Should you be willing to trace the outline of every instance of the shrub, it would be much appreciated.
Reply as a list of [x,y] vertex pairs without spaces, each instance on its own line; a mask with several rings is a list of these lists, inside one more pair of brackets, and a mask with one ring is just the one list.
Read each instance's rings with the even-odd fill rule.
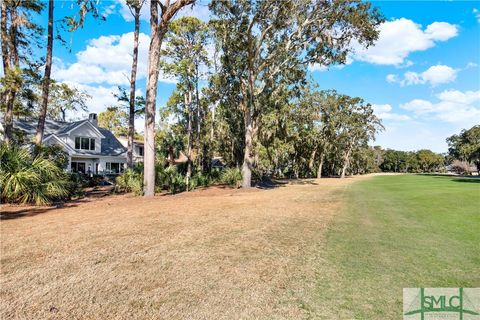
[[192,176],[189,182],[189,190],[193,190],[196,188],[200,186],[207,187],[211,182],[211,178],[209,175],[205,175],[200,172],[197,172],[196,174]]
[[170,167],[164,170],[164,182],[171,193],[175,194],[176,193],[182,191],[184,191],[186,188],[185,178],[179,173],[175,167]]
[[67,174],[69,183],[68,186],[68,192],[71,198],[72,197],[79,197],[84,195],[84,193],[83,188],[87,186],[88,186],[88,180],[86,179],[84,174],[77,172],[70,172],[68,173]]
[[44,158],[40,155],[34,157],[27,149],[5,143],[0,143],[0,196],[2,202],[18,203],[22,204],[29,203],[40,205],[50,204],[52,201],[64,199],[69,196],[70,184],[67,174],[51,160]]
[[41,146],[34,145],[34,155],[50,160],[55,163],[55,165],[63,169],[67,168],[69,161],[69,157],[68,153],[64,151],[62,147],[58,145],[39,145]]
[[451,165],[450,167],[451,171],[452,171],[458,174],[466,174],[470,173],[470,166],[468,162],[461,161],[457,160],[455,160]]
[[240,169],[236,168],[228,168],[222,172],[220,180],[222,183],[227,184],[233,187],[238,188],[241,186],[242,177]]
[[116,183],[115,190],[122,192],[132,192],[136,195],[143,195],[143,174],[137,170],[133,169],[127,169],[119,176],[115,178]]
[[219,182],[221,177],[222,172],[223,171],[217,168],[213,168],[210,173],[209,175],[210,177],[210,183],[212,183]]
[[[177,193],[186,189],[186,185],[184,176],[178,172],[175,167],[164,168],[163,164],[157,163],[155,170],[156,177],[155,182],[155,192],[161,192],[163,188],[168,190],[173,193]],[[118,192],[133,192],[137,195],[143,195],[143,165],[140,164],[132,169],[128,169],[122,174],[116,178],[116,186],[115,190]]]

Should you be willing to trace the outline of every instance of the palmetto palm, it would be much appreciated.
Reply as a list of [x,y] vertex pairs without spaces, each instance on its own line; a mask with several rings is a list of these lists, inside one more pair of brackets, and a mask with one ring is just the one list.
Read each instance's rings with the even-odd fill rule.
[[63,198],[68,195],[68,186],[69,182],[67,176],[63,170],[57,166],[50,160],[39,157],[33,157],[29,150],[20,147],[5,143],[0,143],[0,196],[2,202],[25,203],[34,203],[38,205],[50,204],[54,200]]

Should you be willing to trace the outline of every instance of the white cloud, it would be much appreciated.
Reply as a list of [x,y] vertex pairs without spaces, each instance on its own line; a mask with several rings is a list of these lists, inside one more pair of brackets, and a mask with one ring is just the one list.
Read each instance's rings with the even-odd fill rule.
[[116,13],[116,9],[117,5],[118,4],[114,3],[103,8],[102,16],[105,18],[106,18],[110,15]]
[[446,143],[445,138],[459,131],[459,128],[454,125],[446,124],[439,126],[427,122],[419,121],[404,121],[400,122],[390,123],[386,126],[385,131],[380,132],[375,142],[376,145],[380,145],[385,148],[391,148],[397,150],[403,150],[408,151],[424,149],[429,149],[435,152],[446,152],[448,147]]
[[401,108],[412,112],[418,117],[433,117],[438,120],[466,127],[476,124],[480,118],[480,91],[469,91],[463,92],[456,90],[447,90],[435,95],[439,102],[433,102],[422,99],[415,99],[400,106]]
[[329,66],[322,65],[317,63],[311,64],[308,66],[308,70],[312,72],[317,71],[318,71],[322,72],[327,71],[330,69],[336,69],[340,70],[344,68],[346,65],[350,65],[353,61],[351,57],[347,56],[347,60],[346,58],[345,64],[337,64]]
[[371,63],[385,65],[394,65],[399,66],[403,64],[410,53],[417,51],[423,51],[434,46],[436,42],[445,41],[458,35],[458,26],[443,22],[435,22],[427,26],[423,31],[421,25],[417,24],[410,19],[402,18],[391,21],[384,22],[379,28],[380,34],[376,44],[366,49],[357,44],[354,44],[355,53],[353,55],[354,59]]
[[405,73],[403,79],[401,80],[394,75],[389,80],[387,75],[387,81],[392,82],[398,82],[402,86],[408,85],[423,84],[429,84],[433,87],[437,86],[441,84],[449,83],[455,81],[457,74],[459,70],[450,67],[445,65],[435,65],[437,66],[432,66],[423,72],[419,73],[410,71]]
[[[68,65],[62,63],[54,65],[52,73],[54,78],[59,81],[70,81],[83,84],[129,85],[129,80],[132,61],[133,41],[133,32],[120,35],[101,36],[98,38],[90,40],[85,50],[79,51],[76,55],[77,61]],[[137,76],[137,81],[146,78],[148,61],[147,62],[150,39],[148,35],[140,32],[139,39],[139,53]],[[174,79],[165,78],[160,74],[159,81],[174,83]]]
[[458,34],[458,30],[457,26],[444,22],[435,22],[429,25],[428,25],[425,31],[425,33],[428,37],[430,39],[434,41],[446,41],[454,37]]
[[422,80],[434,86],[441,84],[448,83],[455,81],[458,71],[448,66],[444,65],[437,65],[431,67],[422,73],[421,76]]
[[392,83],[398,82],[398,78],[397,75],[393,74],[388,74],[386,77],[387,82]]
[[473,12],[474,15],[477,20],[477,22],[479,22],[480,24],[480,11],[478,9],[474,8],[472,12]]
[[392,113],[392,106],[389,104],[376,104],[372,105],[374,112],[380,119],[384,120],[401,121],[405,121],[410,119],[410,117],[409,116],[400,114]]
[[[119,104],[117,100],[113,94],[118,92],[118,88],[115,86],[93,86],[82,84],[76,82],[70,81],[64,81],[64,83],[83,91],[87,92],[91,97],[87,102],[88,108],[89,108],[88,113],[99,113],[105,111],[106,107],[111,106]],[[86,114],[80,113],[76,113],[71,115],[76,117],[85,118]]]
[[323,72],[328,70],[328,68],[327,66],[316,63],[315,64],[311,64],[308,66],[308,70],[312,72],[316,71]]
[[480,90],[478,91],[469,91],[463,92],[456,90],[448,90],[446,91],[441,92],[443,93],[438,94],[438,98],[444,101],[457,102],[457,103],[466,104],[472,104],[476,102],[480,102]]
[[[117,98],[114,97],[114,94],[118,93],[118,86],[94,86],[83,84],[78,83],[71,81],[63,81],[71,87],[74,87],[89,94],[91,98],[87,100],[88,112],[83,112],[67,113],[67,118],[70,120],[79,120],[84,119],[88,117],[88,113],[99,113],[105,111],[107,107],[111,106],[118,105]],[[137,131],[142,132],[144,131],[144,120],[142,116],[141,118],[135,119],[135,127]],[[141,89],[136,89],[136,95],[139,96],[144,94]]]
[[476,63],[470,62],[463,68],[459,68],[455,69],[449,66],[443,65],[438,65],[432,66],[423,72],[418,73],[410,71],[404,73],[403,78],[395,74],[388,74],[386,77],[386,81],[390,83],[398,83],[402,86],[408,85],[423,84],[429,84],[433,87],[443,84],[448,83],[454,82],[459,72],[462,71],[478,67]]

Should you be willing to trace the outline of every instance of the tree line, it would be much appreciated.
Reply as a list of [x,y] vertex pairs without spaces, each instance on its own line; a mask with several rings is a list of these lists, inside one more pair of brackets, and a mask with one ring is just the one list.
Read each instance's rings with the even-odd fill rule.
[[[145,196],[153,195],[155,187],[155,169],[160,137],[182,141],[188,157],[187,180],[194,170],[208,171],[212,155],[221,155],[227,164],[242,167],[242,187],[250,187],[254,176],[270,171],[283,175],[304,176],[326,173],[344,176],[352,171],[353,159],[382,126],[370,106],[360,98],[353,98],[333,92],[320,92],[309,83],[307,67],[316,63],[326,66],[345,63],[353,41],[365,46],[372,45],[378,36],[377,26],[383,21],[381,14],[367,2],[353,0],[322,2],[308,0],[296,1],[248,0],[214,1],[208,4],[213,18],[207,23],[191,17],[174,20],[178,12],[188,5],[194,5],[196,0],[150,1],[150,40],[145,100],[139,108],[135,94],[140,11],[145,1],[129,0],[127,4],[134,18],[134,42],[129,94],[124,93],[122,98],[128,105],[128,167],[133,165],[131,158],[135,115],[140,108],[145,117],[144,189]],[[43,28],[34,22],[33,16],[41,12],[47,3],[37,0],[19,1],[7,0],[2,2],[2,57],[4,65],[2,96],[6,141],[12,140],[12,117],[16,109],[31,107],[36,85],[38,126],[35,144],[41,145],[45,119],[55,111],[64,119],[66,110],[85,107],[86,93],[55,83],[51,77],[53,41],[62,42],[59,30],[54,36],[54,1],[48,1],[48,21],[45,59],[34,61],[31,52]],[[82,27],[88,14],[101,19],[96,1],[76,0],[77,14],[61,19],[60,27],[70,32]],[[156,115],[158,77],[161,70],[175,78],[179,83],[166,108],[161,110],[159,122]],[[177,121],[161,127],[157,124],[172,114]],[[309,134],[313,139],[303,139],[302,134]],[[207,51],[215,51],[212,58]]]
[[468,129],[464,129],[459,133],[446,138],[448,149],[448,153],[436,153],[430,150],[426,149],[415,151],[402,151],[389,149],[385,150],[378,146],[372,148],[377,170],[385,172],[412,173],[445,172],[449,171],[461,174],[468,174],[472,171],[480,172],[480,125],[476,125]]
[[[213,18],[206,24],[194,18],[181,18],[164,27],[155,25],[157,10],[153,1],[151,7],[151,34],[159,36],[152,39],[148,58],[160,62],[160,69],[149,69],[145,114],[144,195],[153,195],[155,184],[155,157],[157,153],[155,138],[178,142],[173,144],[186,150],[188,161],[186,176],[188,181],[193,171],[208,172],[211,157],[220,155],[227,165],[241,168],[242,187],[251,187],[253,179],[270,172],[283,176],[308,176],[323,170],[323,162],[327,173],[334,172],[343,177],[349,172],[354,154],[369,141],[382,126],[371,107],[360,98],[353,98],[333,92],[320,92],[310,84],[307,71],[309,65],[318,63],[326,66],[345,62],[353,40],[365,46],[372,45],[378,36],[377,26],[383,21],[379,12],[368,3],[353,1],[318,2],[314,1],[242,1],[212,1],[209,6]],[[155,113],[156,75],[161,68],[178,80],[177,86],[165,109],[161,110],[160,118],[164,120],[173,117],[178,121],[155,129]],[[301,136],[304,131],[312,136],[315,132],[326,135],[314,143]],[[169,19],[169,8],[159,3],[162,21]],[[208,56],[206,47],[213,51],[213,58]],[[194,1],[176,2],[187,5]],[[202,70],[209,70],[206,78]],[[199,89],[201,82],[208,84]],[[323,142],[331,138],[337,141]],[[160,49],[163,41],[165,50]]]
[[[321,1],[306,0],[294,1],[212,0],[209,5],[211,19],[207,23],[193,17],[174,18],[186,6],[195,5],[195,0],[160,1],[152,0],[149,7],[150,39],[145,97],[136,96],[140,13],[145,0],[128,0],[127,4],[134,18],[132,62],[129,88],[120,88],[116,95],[119,103],[100,114],[100,122],[107,123],[114,132],[128,137],[127,166],[133,168],[132,150],[134,137],[141,138],[135,130],[135,119],[142,114],[146,120],[143,135],[145,149],[141,176],[144,196],[153,196],[155,190],[158,167],[164,159],[184,152],[188,160],[183,172],[188,185],[194,174],[209,174],[212,170],[212,158],[220,158],[226,166],[240,168],[243,188],[266,175],[281,177],[304,177],[341,176],[369,172],[376,167],[387,171],[432,170],[440,158],[424,149],[412,154],[388,150],[382,154],[384,162],[378,163],[378,150],[367,145],[383,127],[370,105],[360,97],[351,97],[332,90],[320,90],[309,80],[308,67],[313,64],[327,66],[345,63],[353,42],[365,47],[373,45],[378,36],[377,26],[384,21],[381,13],[368,2],[353,0]],[[79,0],[75,2],[77,14],[54,20],[54,1],[43,2],[38,0],[6,0],[2,2],[1,23],[2,56],[4,76],[1,80],[1,107],[4,114],[5,141],[13,140],[12,116],[31,115],[38,117],[36,144],[41,145],[46,117],[65,120],[66,112],[73,110],[85,110],[88,94],[51,79],[52,50],[55,43],[64,44],[60,31],[73,32],[82,27],[88,15],[101,20],[97,1]],[[176,80],[176,87],[164,108],[157,109],[158,79],[160,71]],[[34,18],[48,5],[47,39],[45,57],[35,60],[32,49],[39,44],[43,31]],[[472,161],[460,147],[455,147],[452,137],[452,149],[458,150],[456,156]]]

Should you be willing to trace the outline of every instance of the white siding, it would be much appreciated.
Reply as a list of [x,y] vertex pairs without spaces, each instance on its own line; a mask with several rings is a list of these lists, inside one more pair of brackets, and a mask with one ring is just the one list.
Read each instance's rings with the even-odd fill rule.
[[107,169],[106,164],[108,162],[120,163],[124,165],[125,168],[126,162],[126,157],[123,157],[119,156],[117,157],[103,157],[99,159],[99,166],[98,171],[99,169],[99,174],[103,174],[106,170]]
[[95,150],[93,150],[89,152],[96,153],[100,153],[101,151],[101,139],[96,131],[87,124],[86,123],[72,131],[66,139],[66,142],[71,148],[75,149],[75,137],[80,137],[95,138]]
[[69,169],[71,165],[71,162],[85,163],[85,173],[88,173],[89,168],[90,169],[92,174],[95,174],[95,163],[99,161],[95,159],[83,158],[71,157],[69,165]]

